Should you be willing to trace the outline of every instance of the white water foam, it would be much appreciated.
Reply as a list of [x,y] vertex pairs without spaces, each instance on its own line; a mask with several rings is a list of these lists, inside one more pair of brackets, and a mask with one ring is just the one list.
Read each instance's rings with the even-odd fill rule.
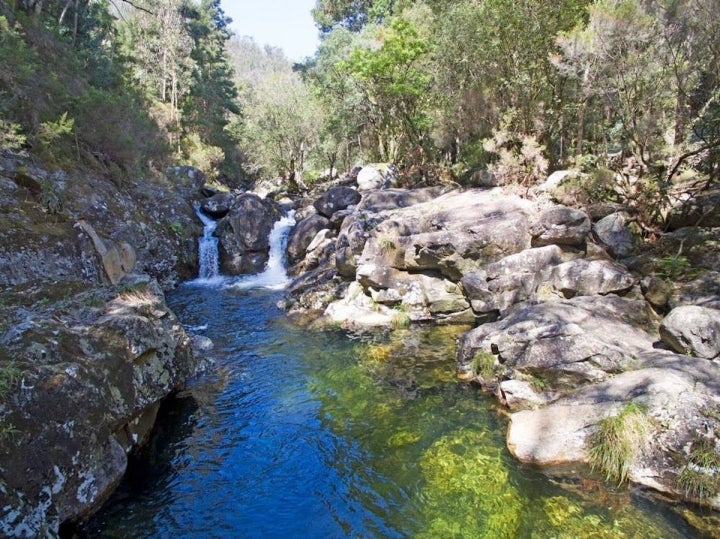
[[217,226],[217,221],[205,215],[198,205],[195,209],[196,214],[203,224],[204,228],[203,236],[199,240],[198,256],[199,260],[199,281],[208,281],[216,279],[220,276],[219,268],[218,245],[218,238],[213,235]]
[[258,274],[244,276],[233,279],[234,280],[226,285],[231,288],[241,289],[264,288],[277,290],[285,288],[290,280],[287,273],[284,254],[289,233],[295,223],[293,210],[288,215],[276,222],[269,236],[269,243],[270,247],[269,258],[264,271]]
[[268,238],[270,248],[268,261],[263,272],[256,274],[237,277],[222,276],[219,271],[219,260],[217,244],[218,239],[212,235],[217,225],[216,221],[204,215],[198,208],[196,212],[205,227],[203,236],[200,240],[199,249],[199,260],[200,266],[199,277],[187,284],[195,286],[203,286],[213,288],[223,287],[227,288],[244,289],[263,288],[277,290],[283,289],[290,281],[286,271],[284,254],[288,236],[290,231],[295,224],[294,210],[276,222]]

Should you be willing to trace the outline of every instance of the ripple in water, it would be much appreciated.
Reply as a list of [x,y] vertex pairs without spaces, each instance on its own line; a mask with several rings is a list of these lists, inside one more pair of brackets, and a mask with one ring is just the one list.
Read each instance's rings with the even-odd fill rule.
[[416,330],[350,336],[339,331],[312,332],[290,325],[276,306],[279,292],[185,286],[168,299],[186,325],[206,328],[203,333],[215,342],[216,369],[163,408],[157,435],[134,463],[128,477],[108,505],[80,532],[88,537],[224,538],[465,537],[471,538],[626,537],[691,537],[694,533],[660,507],[628,492],[615,493],[576,479],[552,480],[532,469],[517,464],[505,451],[502,420],[483,395],[455,380],[452,329]]

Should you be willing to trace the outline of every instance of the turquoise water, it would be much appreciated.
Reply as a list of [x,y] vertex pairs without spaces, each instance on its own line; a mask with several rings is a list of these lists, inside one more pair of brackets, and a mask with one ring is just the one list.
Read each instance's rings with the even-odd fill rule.
[[428,329],[357,335],[338,330],[313,331],[290,324],[276,306],[281,292],[184,286],[168,299],[184,324],[214,340],[213,367],[164,408],[157,434],[131,468],[127,479],[107,506],[78,533],[84,537],[224,538],[455,537],[459,538],[692,537],[694,533],[667,509],[634,492],[608,492],[600,482],[568,477],[556,480],[514,461],[505,450],[502,416],[493,409],[493,401],[455,378],[453,345],[457,329]]

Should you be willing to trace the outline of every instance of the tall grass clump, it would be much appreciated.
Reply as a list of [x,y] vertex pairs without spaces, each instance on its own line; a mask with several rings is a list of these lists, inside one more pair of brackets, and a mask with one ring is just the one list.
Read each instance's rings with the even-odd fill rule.
[[589,438],[589,458],[592,469],[602,472],[608,481],[613,480],[620,485],[627,481],[630,469],[643,452],[653,427],[652,422],[640,405],[632,402],[625,406],[616,416],[607,417],[600,422],[596,431]]

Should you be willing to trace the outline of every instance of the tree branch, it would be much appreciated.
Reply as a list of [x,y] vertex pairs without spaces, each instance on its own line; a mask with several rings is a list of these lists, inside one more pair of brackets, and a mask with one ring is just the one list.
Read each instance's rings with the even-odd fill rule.
[[668,172],[665,180],[669,183],[675,174],[676,174],[683,163],[687,159],[705,151],[718,147],[720,147],[720,140],[717,140],[710,143],[707,143],[693,150],[684,153],[679,156],[676,160],[672,168]]
[[147,13],[151,15],[154,15],[154,13],[145,8],[134,3],[133,1],[129,0],[120,0],[123,2],[128,4],[134,8]]

